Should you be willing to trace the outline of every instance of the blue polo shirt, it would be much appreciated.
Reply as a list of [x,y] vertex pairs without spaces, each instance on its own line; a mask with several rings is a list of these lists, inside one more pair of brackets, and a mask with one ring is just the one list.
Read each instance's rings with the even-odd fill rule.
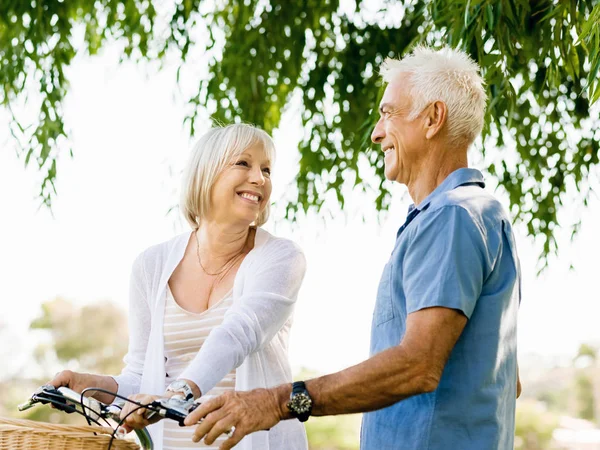
[[361,450],[512,450],[514,437],[517,370],[517,312],[520,300],[519,263],[510,221],[499,202],[485,190],[482,174],[478,170],[464,168],[453,172],[417,207],[410,206],[406,223],[399,229],[394,249],[380,281],[372,324],[371,355],[400,344],[405,334],[407,315],[428,307],[446,307],[460,311],[469,319],[446,364],[438,387],[434,392],[413,396],[384,409],[364,414],[361,432]]

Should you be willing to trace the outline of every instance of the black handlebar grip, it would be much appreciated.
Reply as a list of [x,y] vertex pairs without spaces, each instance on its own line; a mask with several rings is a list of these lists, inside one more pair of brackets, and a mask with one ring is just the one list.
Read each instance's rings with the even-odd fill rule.
[[187,416],[188,415],[174,409],[167,409],[166,412],[166,417],[173,420],[177,421],[180,427],[181,427],[185,426],[184,421]]
[[74,413],[74,408],[69,404],[67,399],[59,392],[57,388],[51,385],[43,385],[33,394],[32,398],[34,398],[42,404],[46,404],[50,403],[56,408],[60,410],[69,414]]

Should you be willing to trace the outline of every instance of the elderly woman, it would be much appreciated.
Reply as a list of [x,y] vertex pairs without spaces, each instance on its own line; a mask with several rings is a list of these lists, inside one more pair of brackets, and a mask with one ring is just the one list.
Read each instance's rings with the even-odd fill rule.
[[[302,251],[291,241],[273,236],[261,228],[268,218],[271,189],[271,163],[274,157],[274,145],[268,134],[250,125],[236,124],[210,130],[194,148],[184,176],[181,208],[192,230],[144,251],[133,264],[130,292],[130,342],[122,374],[114,377],[62,371],[50,383],[56,386],[68,386],[78,391],[90,386],[99,387],[142,401],[150,401],[155,396],[183,395],[196,398],[218,395],[228,391],[264,388],[291,381],[291,372],[287,354],[292,312],[305,271],[305,261]],[[300,422],[285,421],[270,429],[247,437],[235,448],[261,450],[307,449],[305,430]],[[224,436],[210,445],[192,442],[193,427],[180,428],[174,421],[163,421],[150,426],[156,448],[165,450],[191,448],[218,448]],[[148,425],[144,414],[133,413],[126,423],[133,428]],[[99,400],[110,403],[114,396],[97,394]],[[235,432],[235,422],[227,426]]]

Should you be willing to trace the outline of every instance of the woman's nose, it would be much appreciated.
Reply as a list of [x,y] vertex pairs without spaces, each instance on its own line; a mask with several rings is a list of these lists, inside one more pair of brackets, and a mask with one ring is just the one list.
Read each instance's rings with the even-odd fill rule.
[[254,169],[250,171],[250,182],[253,184],[260,186],[264,185],[265,181],[265,177],[263,173],[261,168],[257,168],[259,169]]

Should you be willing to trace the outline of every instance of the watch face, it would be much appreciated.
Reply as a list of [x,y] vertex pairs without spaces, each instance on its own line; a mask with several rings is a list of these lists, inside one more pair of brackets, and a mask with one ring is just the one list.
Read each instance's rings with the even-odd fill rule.
[[168,386],[172,389],[183,389],[187,387],[187,383],[185,381],[181,380],[175,380]]
[[292,409],[298,414],[302,414],[307,412],[311,410],[312,404],[312,399],[307,395],[303,393],[298,394],[294,395],[291,401],[290,409]]
[[167,391],[176,393],[176,395],[181,394],[181,396],[187,400],[188,399],[193,398],[193,394],[191,388],[185,380],[175,380],[167,387]]

